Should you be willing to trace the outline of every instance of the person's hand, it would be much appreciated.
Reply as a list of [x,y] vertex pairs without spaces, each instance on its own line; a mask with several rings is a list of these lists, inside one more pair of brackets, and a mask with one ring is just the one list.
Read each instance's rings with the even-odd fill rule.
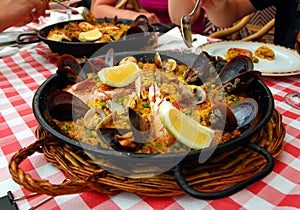
[[46,15],[45,14],[45,10],[49,8],[49,4],[48,0],[1,0],[0,11],[0,29],[4,29],[11,26],[17,25],[24,25],[32,21],[34,21],[38,19],[38,17]]

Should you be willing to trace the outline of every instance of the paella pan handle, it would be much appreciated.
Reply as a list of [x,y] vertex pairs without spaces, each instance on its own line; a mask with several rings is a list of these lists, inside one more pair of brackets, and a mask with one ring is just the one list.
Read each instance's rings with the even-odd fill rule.
[[224,190],[217,192],[208,193],[200,192],[196,190],[191,186],[188,183],[185,178],[183,174],[182,165],[182,163],[180,163],[174,167],[174,176],[179,186],[188,194],[196,198],[204,199],[206,200],[210,200],[222,198],[227,197],[251,185],[260,180],[270,173],[273,169],[274,165],[274,160],[272,156],[268,151],[254,143],[248,143],[244,146],[252,150],[257,152],[265,157],[267,161],[267,166],[261,171],[257,174],[250,178],[244,181],[234,185]]
[[16,37],[16,42],[19,44],[29,44],[36,43],[41,41],[38,36],[37,33],[33,33],[33,32],[31,33],[23,33],[19,34],[17,38]]

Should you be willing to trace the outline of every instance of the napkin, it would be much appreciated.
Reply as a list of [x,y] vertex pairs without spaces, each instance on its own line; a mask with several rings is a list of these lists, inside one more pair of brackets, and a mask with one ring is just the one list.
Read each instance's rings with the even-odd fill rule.
[[169,50],[176,51],[195,52],[198,46],[202,45],[208,42],[206,37],[199,34],[192,34],[193,41],[192,45],[194,46],[190,48],[186,46],[181,35],[180,29],[178,27],[174,27],[166,33],[158,37],[158,47],[155,49],[158,51],[167,51]]
[[73,13],[69,10],[49,10],[48,12],[47,10],[48,17],[44,18],[42,16],[39,20],[39,24],[34,28],[36,29],[40,29],[45,27],[46,26],[66,21],[83,19],[83,17],[79,14],[71,14]]

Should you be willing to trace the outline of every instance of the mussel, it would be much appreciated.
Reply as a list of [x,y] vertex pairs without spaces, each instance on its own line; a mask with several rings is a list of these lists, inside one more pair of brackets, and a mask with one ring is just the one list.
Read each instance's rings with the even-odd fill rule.
[[137,112],[133,109],[129,107],[128,111],[131,128],[133,133],[135,142],[145,143],[150,132],[150,124]]
[[96,130],[98,136],[102,141],[106,143],[109,148],[117,151],[128,152],[132,152],[136,150],[137,149],[139,145],[135,142],[134,143],[133,138],[131,130],[127,129],[123,129],[105,128],[100,128]]
[[249,124],[257,116],[258,110],[258,106],[257,102],[254,99],[248,98],[231,105],[229,108],[231,110],[235,117],[237,121],[237,129],[241,128]]
[[240,55],[239,55],[230,60],[223,68],[219,74],[219,77],[223,84],[224,83],[225,83],[236,77],[242,73],[244,72],[251,71],[253,70],[254,64],[253,66],[253,62],[248,56]]
[[225,83],[232,79],[236,77],[240,74],[244,72],[253,70],[253,62],[249,57],[241,55],[235,57],[227,63],[219,57],[214,58],[206,52],[201,52],[197,58],[188,70],[184,76],[185,81],[189,84],[201,85],[205,83],[212,83],[218,85]]
[[76,58],[71,55],[67,54],[63,54],[65,55],[60,56],[57,61],[57,68],[58,68],[56,72],[57,74],[65,79],[69,80],[70,82],[75,83],[81,81],[82,81],[87,78],[81,75],[80,74],[80,73],[82,69]]
[[[126,128],[119,128],[103,126],[102,127],[103,121],[99,124],[97,128],[96,127],[97,134],[102,140],[104,142],[110,147],[118,151],[123,151],[132,152],[139,148],[144,142],[145,144],[150,133],[150,124],[137,112],[133,109],[129,107],[127,112],[122,114],[128,114],[129,119],[130,129]],[[105,122],[105,119],[109,120],[113,120],[113,114],[117,114],[115,112],[103,119]]]
[[232,131],[236,129],[239,129],[251,123],[257,116],[258,110],[258,106],[257,102],[253,99],[249,98],[245,98],[245,99],[238,102],[230,106],[228,106],[221,104],[216,104],[213,108],[213,112],[210,120],[211,120],[212,127],[215,129],[223,129],[227,131]]
[[60,90],[56,90],[52,92],[51,93],[47,99],[47,105],[50,116],[55,119],[62,121],[74,121],[79,118],[82,118],[85,114],[90,108],[90,107],[78,98],[70,93],[66,91]]
[[201,85],[208,81],[212,81],[210,80],[217,75],[215,71],[215,68],[210,61],[210,59],[205,52],[201,52],[197,57],[189,68],[186,72],[184,76],[184,79],[188,84]]

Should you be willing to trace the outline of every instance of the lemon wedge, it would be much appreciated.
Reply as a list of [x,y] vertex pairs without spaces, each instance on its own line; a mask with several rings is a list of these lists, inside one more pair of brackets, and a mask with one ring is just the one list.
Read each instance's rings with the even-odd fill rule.
[[60,42],[64,39],[71,41],[65,34],[59,34],[55,33],[51,34],[49,33],[48,37],[46,38],[52,41],[56,41]]
[[160,118],[163,124],[168,131],[176,138],[181,142],[187,146],[193,149],[201,149],[209,146],[211,143],[214,136],[214,131],[207,127],[200,125],[200,123],[189,117],[182,112],[177,109],[169,102],[163,101],[159,108]]
[[102,33],[97,29],[99,28],[97,28],[84,32],[80,32],[79,35],[78,39],[82,42],[96,41],[98,39],[102,37]]
[[117,66],[107,67],[98,72],[98,76],[101,82],[104,84],[114,87],[124,87],[130,84],[135,81],[138,76],[138,74],[139,68],[137,64],[133,62],[127,62],[125,63]]

